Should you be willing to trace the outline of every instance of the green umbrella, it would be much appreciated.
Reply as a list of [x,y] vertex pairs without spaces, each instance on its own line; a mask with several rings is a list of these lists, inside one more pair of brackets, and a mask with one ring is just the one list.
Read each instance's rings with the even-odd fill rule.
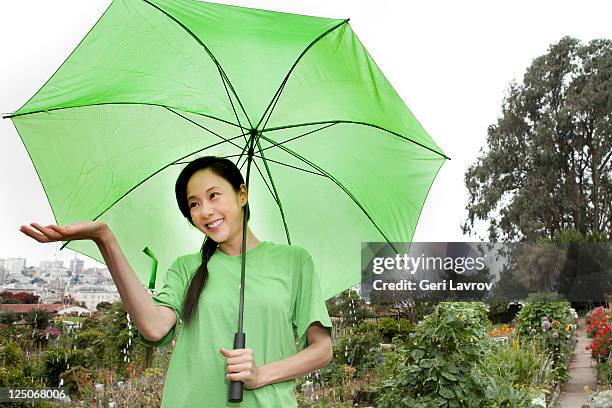
[[[198,251],[203,234],[189,225],[176,208],[173,185],[184,163],[204,154],[231,158],[247,172],[252,231],[268,240],[302,246],[312,253],[326,300],[359,282],[361,241],[410,242],[429,189],[447,157],[420,125],[362,45],[347,20],[307,16],[186,0],[114,0],[83,40],[47,82],[24,106],[10,115],[31,158],[59,226],[84,219],[105,221],[115,233],[129,262],[144,283],[149,280],[152,252],[164,272],[177,255]],[[91,241],[67,242],[66,247],[101,261],[101,254]]]

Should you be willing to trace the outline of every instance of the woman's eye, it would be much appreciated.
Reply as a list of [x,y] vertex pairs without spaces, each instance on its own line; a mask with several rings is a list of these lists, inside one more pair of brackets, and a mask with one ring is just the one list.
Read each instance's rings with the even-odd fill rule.
[[191,208],[193,208],[193,205],[198,203],[193,202],[188,206]]
[[214,192],[212,193],[211,193],[210,197],[213,198],[214,198],[215,195],[219,195],[219,193],[218,192]]

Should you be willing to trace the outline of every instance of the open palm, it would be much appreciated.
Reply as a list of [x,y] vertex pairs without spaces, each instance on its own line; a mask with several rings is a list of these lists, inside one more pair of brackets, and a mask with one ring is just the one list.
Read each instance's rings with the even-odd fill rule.
[[38,241],[44,243],[60,241],[82,240],[89,239],[96,240],[100,237],[103,230],[106,225],[100,221],[81,221],[61,227],[56,225],[51,224],[44,227],[37,223],[30,223],[31,228],[23,224],[20,228],[20,231]]

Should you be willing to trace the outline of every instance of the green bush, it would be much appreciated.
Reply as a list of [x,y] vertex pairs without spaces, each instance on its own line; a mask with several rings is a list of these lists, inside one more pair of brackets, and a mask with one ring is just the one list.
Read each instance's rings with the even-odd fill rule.
[[[501,407],[529,406],[525,403],[530,400],[532,395],[530,390],[538,390],[547,392],[553,389],[555,375],[552,357],[547,353],[540,353],[533,345],[521,346],[518,340],[514,340],[512,345],[506,345],[494,342],[477,367],[478,375],[485,390],[487,401]],[[523,405],[517,403],[524,401]]]
[[366,371],[374,368],[379,363],[380,344],[382,341],[382,337],[378,331],[376,323],[363,323],[357,327],[348,335],[341,337],[336,343],[334,347],[334,359],[336,364],[341,365],[349,365],[356,369],[355,376],[360,376]]
[[79,366],[88,367],[91,363],[91,361],[87,359],[83,350],[72,350],[62,347],[51,347],[44,352],[42,356],[42,373],[49,387],[55,387],[59,385],[60,378],[61,374],[73,367]]
[[612,386],[612,362],[608,361],[603,361],[605,362],[600,362],[597,366],[597,376],[599,384],[605,387],[609,387]]
[[572,323],[571,309],[570,304],[555,293],[531,294],[525,302],[524,306],[517,316],[517,332],[522,341],[528,341],[534,344],[541,353],[549,353],[553,357],[556,377],[556,382],[563,383],[568,377],[567,369],[571,355],[573,337],[566,329],[567,325]]
[[25,378],[23,368],[24,358],[22,350],[17,343],[9,339],[6,339],[0,343],[0,386],[4,387],[8,386],[21,385],[25,384]]
[[486,341],[486,309],[483,303],[458,302],[448,303],[438,304],[433,313],[423,319],[410,336],[406,349],[402,349],[404,362],[397,365],[390,375],[383,379],[380,394],[376,406],[395,408],[399,406],[415,408],[435,406],[440,407],[467,407],[480,406],[484,399],[484,391],[472,373],[474,362],[481,361],[487,349],[483,345]]
[[514,305],[510,305],[506,302],[492,302],[489,307],[488,318],[493,324],[508,324],[515,318],[518,307]]
[[550,322],[555,321],[559,321],[563,328],[571,321],[570,304],[566,301],[560,299],[557,294],[552,293],[550,294],[532,294],[527,298],[523,307],[517,315],[517,329],[519,335],[528,337],[532,335],[532,331],[542,332],[542,318],[547,317]]
[[80,349],[93,348],[99,348],[99,345],[103,342],[104,338],[104,333],[98,330],[91,329],[93,330],[89,330],[81,331],[76,333],[73,339],[73,343],[76,347]]
[[60,379],[64,380],[63,386],[67,388],[70,395],[74,397],[78,397],[80,389],[80,382],[85,381],[92,384],[95,378],[94,371],[80,366],[75,366],[65,371],[60,375]]
[[401,341],[407,341],[411,332],[413,332],[415,327],[408,319],[402,318],[398,320],[392,318],[386,317],[378,320],[378,330],[382,337],[385,343],[389,343],[393,341],[393,339],[397,337]]
[[42,330],[46,329],[49,325],[49,320],[50,322],[51,317],[50,313],[43,309],[35,309],[25,314],[25,319],[26,323],[30,325],[34,329]]
[[14,312],[10,311],[3,311],[1,312],[0,313],[0,323],[10,325],[18,320],[19,320],[19,316]]

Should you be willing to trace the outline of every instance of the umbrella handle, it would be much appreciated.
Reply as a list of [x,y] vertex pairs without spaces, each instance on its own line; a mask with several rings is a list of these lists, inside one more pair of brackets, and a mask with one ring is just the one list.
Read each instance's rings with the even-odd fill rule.
[[[229,393],[228,402],[242,402],[243,398],[243,389],[244,383],[241,381],[230,381],[229,388]],[[234,340],[234,349],[241,349],[245,347],[245,332],[236,332]]]

